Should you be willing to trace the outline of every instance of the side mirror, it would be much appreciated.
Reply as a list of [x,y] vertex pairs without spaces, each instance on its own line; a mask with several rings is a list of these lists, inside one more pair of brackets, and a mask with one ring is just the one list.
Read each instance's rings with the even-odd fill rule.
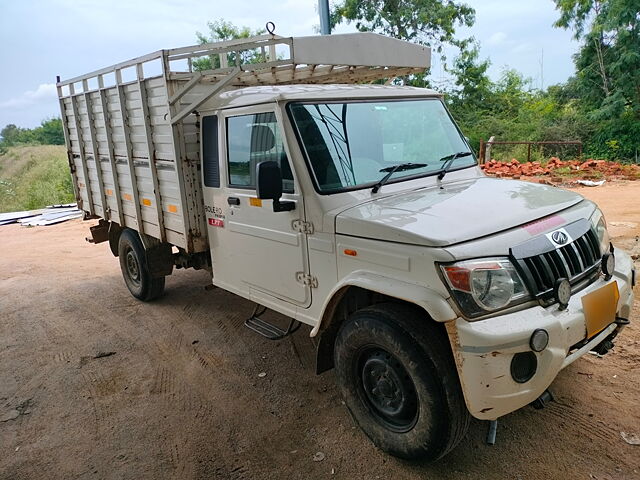
[[281,170],[277,162],[273,161],[265,161],[257,164],[256,171],[257,198],[262,199],[268,199],[273,200],[273,212],[290,211],[295,209],[295,202],[285,201],[287,202],[279,202],[282,195],[282,175]]

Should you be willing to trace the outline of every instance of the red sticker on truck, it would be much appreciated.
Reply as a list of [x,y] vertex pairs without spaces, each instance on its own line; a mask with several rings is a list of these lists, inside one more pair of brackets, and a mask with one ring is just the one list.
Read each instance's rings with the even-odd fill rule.
[[555,215],[543,219],[534,221],[524,225],[523,227],[529,234],[533,235],[537,235],[554,227],[562,225],[567,222],[560,216]]
[[221,219],[213,218],[209,218],[208,220],[208,224],[212,226],[219,227],[224,227],[224,221]]

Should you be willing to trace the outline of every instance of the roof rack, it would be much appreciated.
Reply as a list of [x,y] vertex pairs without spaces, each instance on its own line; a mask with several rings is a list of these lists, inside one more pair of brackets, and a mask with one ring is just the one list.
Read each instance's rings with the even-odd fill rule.
[[[61,88],[69,87],[69,97],[89,91],[89,81],[97,80],[98,89],[104,88],[104,76],[114,72],[117,84],[122,84],[122,70],[134,67],[138,83],[145,79],[143,64],[160,60],[163,78],[178,84],[169,100],[172,107],[171,124],[178,123],[216,94],[227,88],[262,85],[354,83],[363,83],[421,72],[430,67],[431,52],[430,48],[368,32],[358,33],[302,37],[285,37],[269,34],[233,40],[159,51],[67,80],[57,82],[60,98],[65,97]],[[179,101],[197,85],[209,83],[213,86],[184,105]],[[209,57],[216,69],[197,71],[194,67],[194,60]],[[254,52],[254,57],[264,61],[258,63],[242,63],[248,52]],[[173,69],[176,62],[181,62],[182,70]]]

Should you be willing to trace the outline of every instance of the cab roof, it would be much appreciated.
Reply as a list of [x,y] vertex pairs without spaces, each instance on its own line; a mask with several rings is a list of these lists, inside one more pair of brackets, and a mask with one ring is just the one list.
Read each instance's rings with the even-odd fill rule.
[[413,98],[440,98],[442,95],[430,89],[403,86],[337,84],[325,85],[316,85],[303,84],[299,85],[265,86],[248,87],[231,90],[217,95],[203,105],[199,110],[203,112],[222,109],[287,101],[350,100],[393,98],[394,99],[406,97]]

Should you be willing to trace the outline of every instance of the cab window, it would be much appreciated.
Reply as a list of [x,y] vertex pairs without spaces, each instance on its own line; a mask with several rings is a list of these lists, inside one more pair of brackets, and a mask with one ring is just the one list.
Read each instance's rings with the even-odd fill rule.
[[256,189],[256,167],[260,162],[269,161],[276,161],[280,166],[283,178],[283,192],[291,193],[294,191],[293,184],[293,177],[284,148],[283,138],[278,127],[274,111],[255,114],[236,116],[227,118],[227,166],[229,185],[233,187],[252,189]]
[[439,98],[425,99],[379,100],[319,103],[290,103],[287,107],[295,126],[318,190],[328,194],[363,188],[370,188],[385,176],[394,166],[410,163],[422,165],[416,168],[402,170],[395,173],[389,183],[430,175],[438,175],[448,157],[461,153],[466,153],[454,158],[451,170],[473,167],[476,163],[474,155]]

